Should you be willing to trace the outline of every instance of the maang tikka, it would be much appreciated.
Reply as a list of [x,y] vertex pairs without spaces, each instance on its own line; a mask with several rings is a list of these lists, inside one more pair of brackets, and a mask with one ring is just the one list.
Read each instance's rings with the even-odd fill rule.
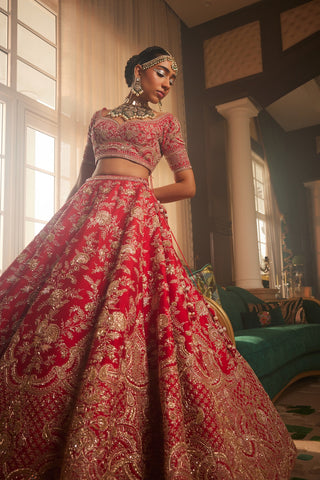
[[138,97],[143,93],[143,89],[141,85],[141,81],[140,77],[137,77],[134,82],[132,86],[131,90],[134,95]]

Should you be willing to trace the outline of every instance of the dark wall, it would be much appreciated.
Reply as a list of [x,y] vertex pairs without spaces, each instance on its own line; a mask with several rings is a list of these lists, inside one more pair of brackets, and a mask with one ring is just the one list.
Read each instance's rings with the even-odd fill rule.
[[[282,51],[280,20],[280,12],[309,2],[302,0],[268,0],[259,2],[234,13],[192,28],[182,25],[182,39],[189,152],[197,183],[197,195],[192,201],[195,259],[197,268],[208,262],[213,261],[218,283],[225,285],[232,283],[232,232],[225,146],[226,125],[224,120],[215,110],[214,106],[243,97],[251,97],[261,108],[259,119],[271,172],[272,181],[281,212],[287,216],[290,241],[295,254],[312,255],[306,246],[309,240],[310,227],[306,213],[308,207],[306,191],[303,182],[320,178],[319,159],[315,153],[315,135],[319,135],[319,128],[309,129],[287,133],[266,113],[266,107],[287,93],[320,74],[319,52],[320,48],[320,32],[311,36],[285,51]],[[204,40],[257,20],[260,22],[263,65],[264,72],[208,89],[205,88],[203,49]],[[214,252],[211,259],[213,238]]]
[[311,220],[312,222],[309,193],[303,183],[320,178],[320,155],[316,153],[315,137],[320,135],[320,125],[291,132],[286,132],[265,112],[260,112],[259,117],[272,183],[277,199],[280,210],[285,217],[288,229],[288,248],[296,255],[302,255],[306,257],[305,281],[307,285],[315,285],[315,271],[313,267],[312,256],[313,249]]

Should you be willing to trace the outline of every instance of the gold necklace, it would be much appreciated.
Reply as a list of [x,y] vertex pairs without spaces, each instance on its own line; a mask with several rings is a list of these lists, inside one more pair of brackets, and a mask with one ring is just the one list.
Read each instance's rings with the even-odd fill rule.
[[155,118],[155,112],[147,105],[143,105],[135,100],[131,101],[127,99],[124,103],[110,111],[107,115],[113,117],[120,117],[125,120],[138,119]]

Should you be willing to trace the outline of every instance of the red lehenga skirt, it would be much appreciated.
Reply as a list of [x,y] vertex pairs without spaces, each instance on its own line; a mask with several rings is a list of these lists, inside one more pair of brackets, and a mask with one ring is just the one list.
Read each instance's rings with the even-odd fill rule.
[[251,369],[234,348],[201,295],[193,285],[175,253],[166,219],[146,180],[124,177],[106,176],[89,179],[71,200],[67,202],[0,278],[0,332],[1,344],[0,383],[0,478],[8,480],[54,479],[74,480],[288,480],[295,457],[295,448],[273,405]]

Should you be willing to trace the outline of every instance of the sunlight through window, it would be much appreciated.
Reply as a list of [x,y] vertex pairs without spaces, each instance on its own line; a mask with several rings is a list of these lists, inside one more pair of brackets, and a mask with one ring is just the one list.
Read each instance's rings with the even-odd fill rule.
[[259,255],[260,265],[264,267],[264,260],[267,255],[268,257],[267,244],[267,237],[266,230],[267,226],[265,212],[265,205],[264,182],[264,167],[263,162],[254,157],[252,162],[253,172],[254,187],[257,228]]
[[3,268],[3,226],[4,220],[3,222],[4,212],[4,175],[5,153],[5,104],[0,103],[0,273]]
[[26,165],[26,188],[25,211],[25,245],[41,230],[44,225],[54,214],[55,198],[55,179],[54,175],[55,139],[48,135],[27,126],[27,142]]

